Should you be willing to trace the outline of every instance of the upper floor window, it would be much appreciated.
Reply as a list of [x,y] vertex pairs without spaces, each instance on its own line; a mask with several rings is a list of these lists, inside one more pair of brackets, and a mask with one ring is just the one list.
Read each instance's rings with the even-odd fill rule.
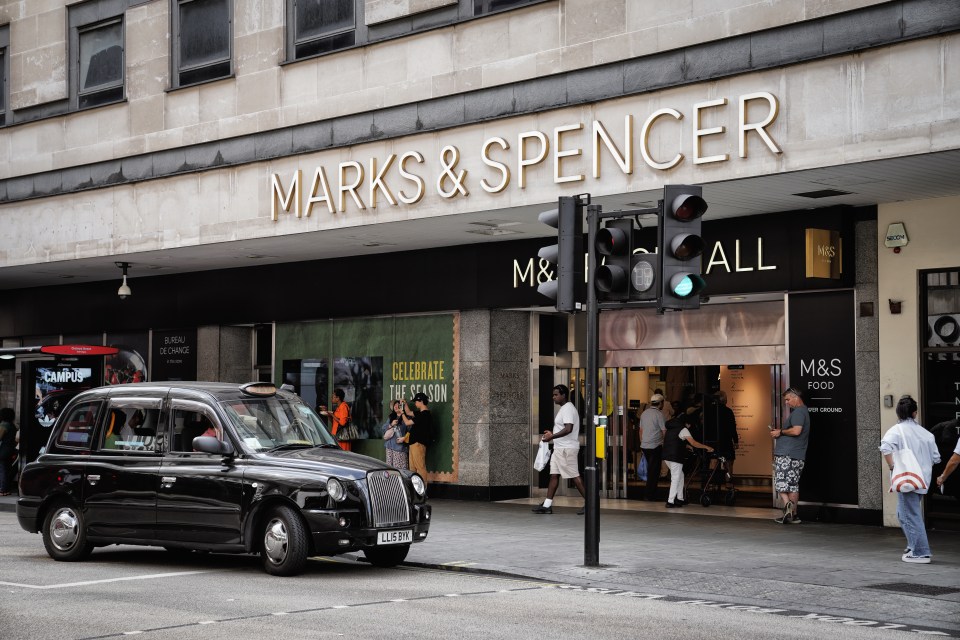
[[288,23],[294,26],[294,58],[298,59],[356,45],[356,13],[355,0],[294,0],[288,6],[288,11],[293,13]]
[[532,0],[473,0],[474,15],[482,15],[534,3]]
[[79,80],[78,87],[80,108],[121,100],[123,96],[124,74],[123,25],[122,19],[115,19],[103,24],[79,30]]
[[125,64],[124,33],[124,17],[125,3],[95,1],[70,6],[69,10],[70,100],[72,108],[86,108],[124,100]]
[[411,11],[409,6],[418,3],[390,1],[390,9],[385,17],[383,11],[375,11],[370,24],[366,22],[368,0],[286,0],[286,55],[288,60],[297,60],[352,47],[385,40],[469,20],[480,16],[544,2],[549,0],[453,0],[436,3],[426,1],[426,9]]
[[174,0],[173,16],[173,30],[176,40],[173,47],[174,69],[174,86],[180,87],[231,76],[232,72],[232,0]]
[[8,88],[7,83],[8,73],[7,68],[8,62],[8,58],[7,54],[9,42],[9,33],[8,26],[2,26],[0,29],[0,127],[9,123],[7,116],[7,102]]

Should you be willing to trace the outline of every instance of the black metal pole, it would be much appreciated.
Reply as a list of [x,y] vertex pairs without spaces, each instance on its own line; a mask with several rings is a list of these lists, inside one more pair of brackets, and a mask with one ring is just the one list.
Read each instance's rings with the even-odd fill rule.
[[594,275],[596,271],[596,259],[595,238],[599,228],[600,206],[591,205],[587,207],[588,243],[587,312],[588,314],[587,329],[586,406],[586,424],[584,465],[585,469],[585,567],[599,567],[599,493],[596,432],[594,418],[597,408],[599,306],[594,281]]

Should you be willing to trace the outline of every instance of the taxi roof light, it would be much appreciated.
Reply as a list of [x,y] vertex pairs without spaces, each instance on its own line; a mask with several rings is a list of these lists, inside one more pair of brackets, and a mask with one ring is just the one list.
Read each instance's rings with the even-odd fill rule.
[[261,397],[267,397],[274,396],[277,391],[277,387],[273,383],[257,382],[252,382],[242,385],[240,388],[241,392],[247,395]]

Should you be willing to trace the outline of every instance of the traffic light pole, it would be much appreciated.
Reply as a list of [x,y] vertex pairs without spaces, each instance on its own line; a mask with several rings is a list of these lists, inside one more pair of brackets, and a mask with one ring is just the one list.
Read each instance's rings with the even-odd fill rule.
[[584,565],[588,567],[599,567],[599,493],[595,415],[597,410],[598,353],[599,343],[599,306],[594,281],[597,265],[596,236],[598,232],[601,207],[591,204],[587,209],[588,245],[587,336],[586,397],[585,472],[585,546]]

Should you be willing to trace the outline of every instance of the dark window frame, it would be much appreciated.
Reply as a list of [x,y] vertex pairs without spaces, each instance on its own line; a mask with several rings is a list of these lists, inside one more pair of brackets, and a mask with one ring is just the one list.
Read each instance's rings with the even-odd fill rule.
[[[509,2],[510,6],[490,8],[489,3],[497,0],[458,0],[453,4],[368,26],[365,19],[365,0],[354,0],[355,29],[351,30],[341,30],[324,37],[330,45],[326,50],[309,52],[302,45],[298,53],[298,44],[303,45],[295,32],[296,19],[295,8],[298,0],[285,0],[285,64],[322,56],[363,46],[457,24],[471,20],[557,0],[498,0],[504,2]],[[352,44],[332,41],[346,33],[353,33]]]
[[0,127],[7,125],[12,119],[7,117],[10,110],[9,103],[9,25],[2,25],[0,28]]
[[[68,6],[68,37],[69,107],[71,111],[82,110],[122,102],[126,100],[126,29],[125,12],[130,3],[129,0],[92,0],[80,4]],[[119,84],[101,88],[87,92],[81,91],[80,64],[80,34],[113,25],[119,22],[121,27],[121,78]]]
[[[931,293],[939,290],[956,292],[960,296],[960,265],[953,267],[945,267],[921,270],[918,273],[918,289],[919,295],[918,316],[918,340],[920,348],[919,368],[920,392],[919,402],[924,426],[929,429],[936,425],[936,421],[931,419],[934,413],[934,400],[928,387],[929,379],[931,375],[928,371],[930,360],[937,358],[960,359],[960,340],[951,345],[932,346],[928,343],[933,336],[933,327],[929,326]],[[943,275],[946,283],[932,283],[933,278]],[[951,315],[960,315],[951,310],[944,313]]]
[[198,2],[203,2],[208,0],[170,0],[170,59],[171,63],[170,78],[171,89],[183,88],[234,77],[234,60],[235,48],[234,37],[235,15],[235,4],[233,0],[226,0],[228,14],[227,35],[227,50],[226,55],[216,60],[194,65],[185,66],[181,60],[181,27],[180,14],[182,6]]

